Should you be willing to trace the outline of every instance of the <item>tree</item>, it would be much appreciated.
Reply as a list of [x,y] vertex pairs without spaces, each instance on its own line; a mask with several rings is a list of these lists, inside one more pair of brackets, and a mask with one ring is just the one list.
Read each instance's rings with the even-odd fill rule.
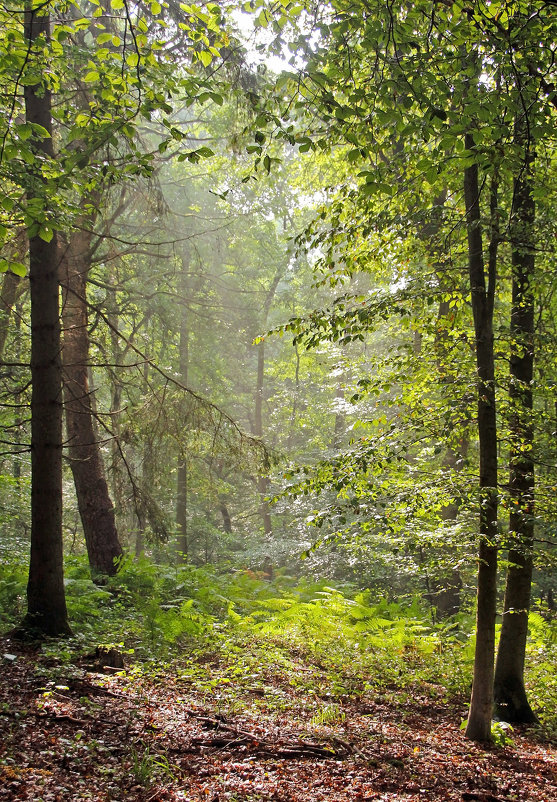
[[526,116],[529,112],[525,109],[517,120],[515,138],[525,156],[523,166],[514,184],[511,236],[512,252],[512,299],[510,337],[510,458],[509,493],[510,497],[508,562],[501,633],[496,660],[494,692],[498,715],[508,722],[534,723],[537,719],[528,702],[524,681],[524,668],[531,592],[534,534],[534,502],[535,486],[533,448],[534,444],[533,409],[535,312],[534,298],[535,266],[533,171],[535,161],[532,143],[528,141]]
[[[28,632],[52,636],[69,635],[63,578],[62,514],[62,380],[60,354],[61,349],[59,307],[57,237],[33,218],[29,228],[29,276],[31,296],[31,379],[32,383],[31,426],[32,491],[31,500],[31,550],[27,595],[28,609],[25,617],[17,631],[22,634]],[[52,132],[52,108],[51,91],[45,80],[27,81],[24,90],[26,124],[32,125],[31,148],[34,158],[30,171],[30,181],[27,190],[27,205],[37,210],[39,218],[48,207],[48,189],[42,168],[54,159]],[[47,7],[27,7],[25,12],[24,35],[31,58],[28,75],[36,77],[48,51],[50,21]]]
[[[497,593],[498,535],[497,515],[498,507],[498,447],[495,390],[495,373],[493,319],[496,279],[498,236],[496,220],[497,208],[497,180],[493,179],[491,190],[492,230],[489,251],[487,277],[485,270],[481,223],[479,174],[477,162],[464,169],[464,191],[466,210],[469,272],[476,345],[479,459],[480,515],[479,531],[476,636],[473,685],[466,735],[475,740],[490,741],[493,700],[493,674]],[[475,147],[473,133],[466,134],[466,149],[473,153]]]
[[[93,214],[81,217],[61,252],[61,282],[63,291],[62,320],[64,329],[63,346],[63,375],[68,454],[75,485],[78,503],[92,575],[97,579],[115,574],[123,553],[117,533],[113,506],[109,494],[100,451],[93,423],[93,413],[88,374],[89,358],[89,346],[87,300],[87,279],[90,268]],[[87,199],[87,205],[98,203],[98,197]]]

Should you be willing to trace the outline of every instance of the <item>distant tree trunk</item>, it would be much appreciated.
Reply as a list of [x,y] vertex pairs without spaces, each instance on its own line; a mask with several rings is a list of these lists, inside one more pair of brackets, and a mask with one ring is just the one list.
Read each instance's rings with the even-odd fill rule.
[[335,390],[335,415],[333,437],[331,446],[335,450],[339,449],[342,443],[342,439],[346,428],[346,417],[343,408],[343,404],[345,397],[344,388],[345,376],[342,376],[337,383]]
[[[187,562],[189,549],[187,512],[188,504],[188,473],[187,454],[182,454],[179,459],[177,474],[177,489],[176,512],[177,536],[177,556],[178,562]],[[189,263],[185,256],[182,262],[182,268],[180,276],[180,293],[181,305],[179,351],[179,373],[181,383],[186,387],[188,382],[189,360],[189,340],[190,336],[189,323],[189,311],[187,306],[188,294],[188,275]]]
[[295,366],[295,381],[291,412],[290,417],[289,433],[286,442],[286,453],[289,453],[293,444],[296,432],[296,420],[299,406],[300,388],[300,355],[298,343],[294,343],[295,357],[296,361]]
[[[509,549],[502,626],[496,662],[494,692],[497,714],[507,722],[534,723],[537,719],[528,702],[524,682],[524,670],[532,576],[532,557],[534,533],[534,498],[533,423],[532,419],[533,401],[532,384],[534,372],[534,331],[535,325],[533,281],[535,264],[533,236],[535,217],[535,206],[532,190],[532,172],[534,156],[530,151],[525,167],[515,182],[513,213],[515,220],[511,227],[513,276],[510,339],[511,344],[509,393],[511,406],[510,427],[510,469],[509,486],[511,503],[509,521]],[[518,130],[517,138],[523,146],[526,142],[526,130]]]
[[[257,347],[258,348],[257,357],[257,373],[255,399],[254,419],[253,434],[257,437],[263,439],[263,416],[262,412],[263,402],[265,361],[265,342],[260,342]],[[266,500],[269,490],[269,477],[265,471],[260,471],[257,477],[257,488],[260,500],[259,509],[265,535],[271,536],[273,531],[271,516],[268,501]]]
[[13,307],[16,301],[21,284],[21,278],[9,271],[4,274],[0,296],[0,359],[3,355],[8,334],[10,327],[10,320]]
[[[480,194],[477,163],[464,169],[464,190],[466,209],[469,273],[476,347],[478,411],[480,514],[478,561],[476,639],[473,685],[466,734],[472,740],[485,741],[491,740],[491,722],[493,703],[493,689],[497,584],[497,553],[498,467],[493,324],[493,315],[496,275],[498,235],[496,226],[497,196],[495,179],[492,189],[491,203],[492,225],[487,284],[485,274],[480,216]],[[465,145],[469,151],[474,151],[474,142],[472,134],[466,134]]]
[[[34,230],[29,239],[29,271],[31,306],[31,466],[32,478],[31,501],[31,547],[29,575],[27,589],[27,614],[15,633],[21,635],[30,632],[39,636],[60,636],[70,634],[64,590],[62,522],[62,376],[61,372],[58,267],[58,251],[55,234],[48,243]],[[24,86],[26,122],[39,125],[52,135],[51,92],[43,82]],[[37,40],[49,38],[49,15],[27,9],[24,18],[24,32],[31,53]],[[47,209],[40,164],[28,166],[32,179],[27,195],[30,199],[36,193]],[[49,160],[54,158],[52,136],[44,139],[32,139],[32,149]]]
[[[263,405],[265,370],[265,341],[263,340],[257,346],[257,368],[255,393],[253,435],[258,438],[263,439]],[[260,499],[259,512],[263,525],[264,535],[271,536],[273,532],[271,515],[267,498],[269,490],[270,482],[265,464],[258,474],[256,482],[258,494]],[[271,306],[279,283],[285,268],[281,265],[277,270],[273,278],[264,300],[261,324],[262,328],[266,327]]]
[[[121,420],[122,392],[123,386],[117,368],[111,373],[110,398],[110,416],[112,437],[111,444],[111,466],[109,475],[111,482],[112,497],[116,506],[115,513],[117,525],[122,527],[125,520],[124,511],[125,507],[123,471],[122,467]],[[110,245],[109,256],[109,265],[113,265],[109,271],[106,304],[107,315],[111,348],[111,360],[114,365],[119,365],[123,363],[123,355],[118,334],[119,320],[119,311],[117,294],[118,278],[114,270],[114,263],[117,258],[116,250]]]
[[63,360],[64,396],[69,460],[74,480],[79,510],[84,532],[90,567],[93,577],[115,575],[123,553],[116,528],[113,504],[110,498],[100,451],[93,424],[93,414],[88,377],[89,347],[88,320],[86,297],[87,278],[90,266],[90,252],[92,233],[89,228],[91,220],[81,219],[79,228],[73,231],[61,261],[61,278],[63,289],[62,321],[64,329]]
[[219,497],[218,504],[220,513],[222,517],[224,530],[227,534],[231,534],[233,532],[232,523],[229,511],[224,498]]

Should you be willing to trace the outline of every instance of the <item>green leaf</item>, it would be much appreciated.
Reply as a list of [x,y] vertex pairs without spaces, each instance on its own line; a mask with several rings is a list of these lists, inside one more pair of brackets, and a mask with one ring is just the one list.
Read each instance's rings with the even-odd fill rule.
[[212,63],[213,57],[211,53],[207,51],[201,51],[197,54],[200,61],[202,62],[203,66],[207,67]]
[[54,232],[49,226],[44,225],[38,230],[38,237],[49,244],[52,240]]
[[26,265],[20,262],[15,261],[9,263],[9,268],[12,273],[21,277],[25,276],[27,272],[27,268]]

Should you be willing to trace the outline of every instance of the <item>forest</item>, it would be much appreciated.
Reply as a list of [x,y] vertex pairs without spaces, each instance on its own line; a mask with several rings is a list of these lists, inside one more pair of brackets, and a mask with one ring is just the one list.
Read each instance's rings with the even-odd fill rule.
[[557,801],[557,163],[557,3],[553,0],[415,0],[398,4],[362,0],[29,0],[0,6],[0,800],[283,802],[378,800]]

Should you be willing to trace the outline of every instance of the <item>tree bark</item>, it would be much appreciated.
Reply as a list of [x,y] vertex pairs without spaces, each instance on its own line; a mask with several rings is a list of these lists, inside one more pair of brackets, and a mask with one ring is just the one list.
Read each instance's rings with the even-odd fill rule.
[[88,319],[86,297],[87,278],[90,265],[90,250],[92,234],[89,228],[91,220],[82,219],[79,226],[72,234],[69,242],[63,253],[61,264],[61,275],[63,290],[62,320],[64,329],[63,362],[64,395],[69,461],[73,476],[91,571],[94,578],[115,575],[123,553],[116,528],[113,504],[110,497],[100,450],[93,423],[93,413],[88,376],[89,348]]
[[[466,207],[469,273],[475,334],[477,372],[479,459],[480,514],[478,560],[476,633],[473,685],[466,734],[470,739],[488,742],[491,738],[491,722],[493,703],[493,688],[497,583],[497,552],[498,468],[493,324],[493,316],[498,236],[495,227],[492,231],[487,284],[484,264],[482,230],[480,220],[480,194],[477,163],[464,170],[464,192]],[[496,188],[492,192],[492,220],[495,225],[497,210]],[[471,134],[466,134],[466,150],[474,151],[474,142]]]
[[[33,228],[29,240],[29,270],[31,309],[31,377],[32,386],[31,409],[31,546],[29,575],[27,589],[27,614],[16,631],[17,635],[60,636],[70,634],[64,590],[62,522],[62,376],[61,372],[58,267],[58,253],[55,235],[46,243]],[[39,124],[50,134],[49,138],[33,140],[31,144],[36,154],[48,159],[54,159],[52,137],[51,92],[47,85],[40,83],[24,86],[26,122]],[[49,40],[49,15],[27,9],[25,13],[24,29],[31,53],[38,39]],[[27,198],[39,197],[46,207],[46,190],[39,164],[29,166],[30,175]]]
[[[509,396],[511,405],[510,428],[510,469],[509,484],[510,498],[508,567],[507,571],[502,626],[496,661],[494,692],[497,716],[506,721],[516,723],[533,723],[537,720],[528,701],[524,683],[524,670],[532,576],[532,557],[534,533],[534,510],[535,476],[533,456],[533,399],[532,386],[534,370],[534,329],[535,325],[533,281],[535,264],[533,234],[535,207],[532,191],[532,172],[534,156],[530,151],[520,177],[515,181],[513,211],[514,223],[511,227],[512,245],[512,302],[510,336],[511,343]],[[526,132],[519,131],[517,137],[524,144]]]

